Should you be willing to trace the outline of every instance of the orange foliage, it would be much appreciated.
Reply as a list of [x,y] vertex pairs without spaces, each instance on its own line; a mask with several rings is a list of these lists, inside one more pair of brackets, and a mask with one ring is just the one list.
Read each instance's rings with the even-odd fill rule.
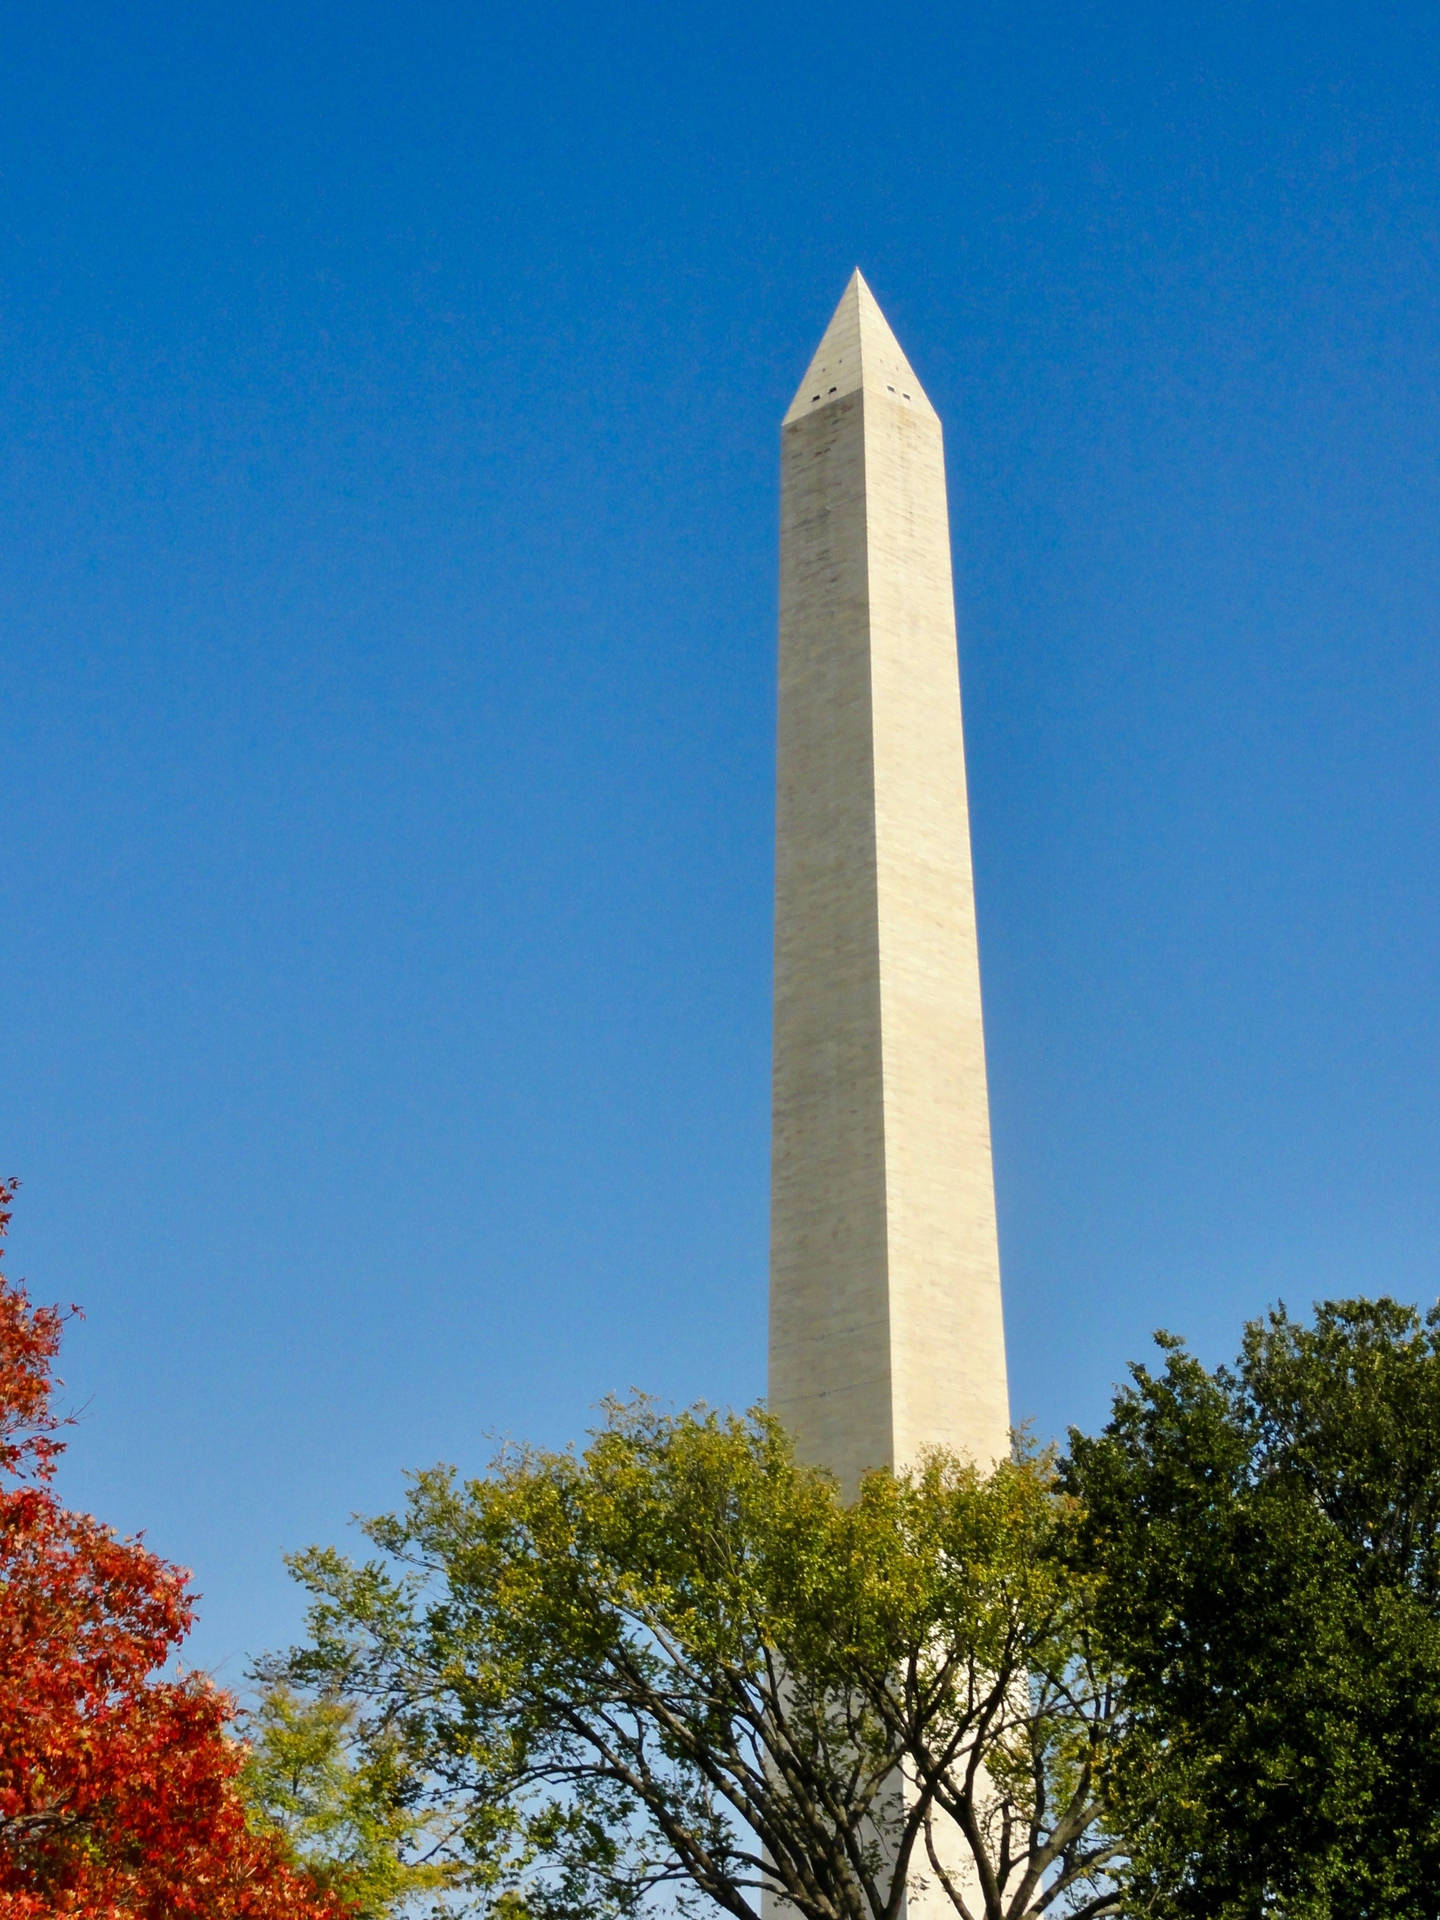
[[[194,1620],[186,1573],[95,1521],[62,1508],[52,1488],[62,1422],[53,1409],[53,1368],[65,1316],[53,1307],[34,1307],[23,1288],[0,1277],[0,1920],[66,1914],[98,1920],[341,1920],[348,1909],[291,1866],[278,1839],[250,1831],[235,1783],[244,1753],[225,1733],[234,1704],[199,1674],[164,1678],[162,1670]],[[0,1183],[0,1237],[9,1221],[13,1184]]]

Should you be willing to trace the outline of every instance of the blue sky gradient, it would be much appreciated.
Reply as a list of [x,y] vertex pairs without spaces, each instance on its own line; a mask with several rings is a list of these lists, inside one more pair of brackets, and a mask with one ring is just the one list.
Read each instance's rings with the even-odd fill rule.
[[1112,1383],[1163,1323],[1219,1358],[1266,1303],[1362,1289],[1433,1299],[1440,1245],[1440,14],[1419,5],[730,6],[70,5],[12,12],[0,74],[0,622],[5,708],[0,1168],[24,1180],[10,1270],[85,1309],[63,1369],[82,1416],[64,1474],[68,1496],[193,1568],[205,1602],[193,1654],[230,1682],[299,1622],[279,1556],[396,1499],[405,1465],[483,1463],[497,1432],[563,1443],[610,1390],[745,1403],[763,1390],[778,420],[852,267],[860,263],[946,425],[1015,1411],[1047,1434],[1101,1419]]

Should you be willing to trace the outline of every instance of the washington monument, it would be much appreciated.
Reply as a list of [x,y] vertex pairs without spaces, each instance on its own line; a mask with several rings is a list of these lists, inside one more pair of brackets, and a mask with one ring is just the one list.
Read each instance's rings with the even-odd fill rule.
[[1009,1416],[941,424],[858,270],[849,283],[783,423],[774,1022],[769,1403],[808,1460],[832,1469],[850,1492],[866,1468],[906,1466],[926,1446],[943,1445],[987,1467],[1009,1449]]

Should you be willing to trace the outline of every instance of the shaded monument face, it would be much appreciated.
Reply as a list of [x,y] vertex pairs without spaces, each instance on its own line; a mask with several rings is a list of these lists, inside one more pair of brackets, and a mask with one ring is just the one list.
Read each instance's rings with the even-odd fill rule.
[[783,424],[769,1401],[808,1459],[835,1470],[850,1490],[866,1468],[911,1463],[926,1446],[944,1445],[987,1465],[1008,1450],[1008,1406],[941,425],[858,271],[845,292]]

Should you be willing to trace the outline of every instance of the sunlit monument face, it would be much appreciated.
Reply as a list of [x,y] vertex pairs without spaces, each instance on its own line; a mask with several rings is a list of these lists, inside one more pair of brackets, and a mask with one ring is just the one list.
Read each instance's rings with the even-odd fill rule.
[[851,1489],[866,1468],[911,1463],[926,1446],[943,1445],[988,1464],[1008,1448],[1008,1406],[941,425],[858,271],[847,288],[783,424],[769,1402],[809,1459],[834,1469]]

